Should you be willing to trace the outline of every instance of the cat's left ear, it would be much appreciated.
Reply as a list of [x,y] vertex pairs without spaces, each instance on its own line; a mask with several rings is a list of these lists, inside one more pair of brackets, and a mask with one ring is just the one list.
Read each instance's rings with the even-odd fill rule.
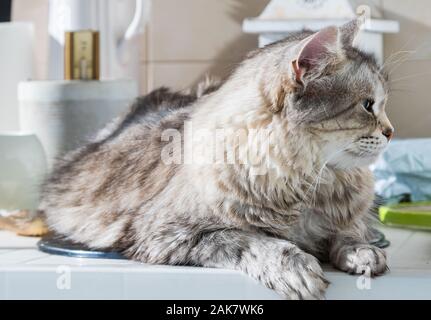
[[358,35],[365,21],[365,17],[363,16],[359,16],[359,17],[355,19],[348,22],[340,27],[339,28],[341,39],[343,46],[353,46],[356,38]]

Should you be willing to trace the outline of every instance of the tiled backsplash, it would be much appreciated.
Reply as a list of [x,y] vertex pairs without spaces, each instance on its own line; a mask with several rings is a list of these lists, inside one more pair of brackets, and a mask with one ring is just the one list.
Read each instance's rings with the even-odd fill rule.
[[152,3],[152,12],[146,35],[146,54],[143,58],[147,68],[147,91],[163,85],[167,85],[180,89],[194,84],[207,75],[223,78],[229,74],[235,64],[239,62],[247,52],[257,47],[257,37],[253,35],[247,35],[242,32],[242,21],[247,17],[259,15],[269,0],[224,0],[220,1],[208,0],[187,0],[179,2],[174,0],[157,0]]

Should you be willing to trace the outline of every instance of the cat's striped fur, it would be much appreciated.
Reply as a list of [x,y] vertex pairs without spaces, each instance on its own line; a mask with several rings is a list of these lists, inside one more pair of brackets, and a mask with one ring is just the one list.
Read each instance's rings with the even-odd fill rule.
[[[51,230],[94,248],[109,248],[121,251],[129,258],[152,264],[193,265],[241,270],[287,298],[323,298],[327,284],[317,258],[330,261],[337,268],[353,273],[381,274],[386,270],[385,255],[383,251],[368,244],[369,211],[373,202],[373,178],[366,166],[374,160],[384,147],[392,129],[384,111],[387,93],[385,77],[373,59],[350,45],[359,27],[357,20],[339,28],[331,27],[316,33],[302,32],[251,54],[223,84],[201,91],[201,95],[171,92],[167,89],[159,89],[136,101],[128,115],[110,125],[92,142],[67,156],[59,163],[45,184],[41,206]],[[254,129],[267,129],[271,141],[266,145],[260,140],[227,139],[222,152],[251,152],[258,161],[252,165],[241,163],[166,163],[161,160],[161,152],[173,142],[162,138],[165,131],[175,129],[184,143],[185,124],[189,121],[195,130],[233,129],[249,133]],[[208,141],[192,140],[193,147],[207,148],[214,147]],[[363,103],[367,99],[373,99],[372,109]],[[264,163],[271,166],[258,174]],[[175,153],[179,145],[174,145],[169,154]]]

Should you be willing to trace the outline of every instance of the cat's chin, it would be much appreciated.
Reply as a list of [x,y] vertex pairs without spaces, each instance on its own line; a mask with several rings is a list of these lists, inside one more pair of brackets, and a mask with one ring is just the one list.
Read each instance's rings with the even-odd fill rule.
[[365,155],[363,154],[358,154],[351,152],[344,152],[338,157],[328,164],[337,169],[349,169],[363,167],[368,167],[378,160],[380,153],[370,153]]

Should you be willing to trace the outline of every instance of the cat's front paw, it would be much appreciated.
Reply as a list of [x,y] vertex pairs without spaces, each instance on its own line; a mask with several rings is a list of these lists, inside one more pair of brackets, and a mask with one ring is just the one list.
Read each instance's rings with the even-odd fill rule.
[[364,274],[372,276],[384,274],[383,273],[387,270],[386,255],[385,251],[372,245],[362,244],[347,246],[342,247],[333,261],[334,266],[342,270],[351,274]]
[[329,284],[324,275],[318,260],[313,256],[299,250],[295,252],[291,250],[287,250],[282,253],[278,262],[278,268],[272,268],[268,265],[268,271],[264,272],[265,277],[264,281],[267,286],[273,289],[287,299],[324,299],[325,291]]

